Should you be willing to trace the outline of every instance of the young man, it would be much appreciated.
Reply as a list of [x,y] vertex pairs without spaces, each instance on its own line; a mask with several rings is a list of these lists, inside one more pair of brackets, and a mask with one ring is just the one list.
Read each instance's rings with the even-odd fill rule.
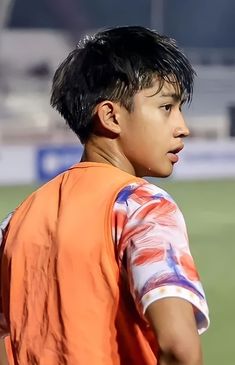
[[166,192],[144,180],[143,176],[165,177],[171,174],[183,144],[183,140],[189,133],[181,111],[183,103],[190,100],[192,93],[194,72],[189,62],[176,46],[173,40],[141,27],[122,27],[101,32],[80,44],[66,59],[56,71],[53,82],[51,102],[85,146],[82,161],[37,190],[17,208],[4,232],[1,271],[2,311],[8,327],[15,365],[88,365],[202,365],[202,358],[199,334],[205,331],[209,323],[206,299],[189,249],[186,229],[183,217],[177,205]]

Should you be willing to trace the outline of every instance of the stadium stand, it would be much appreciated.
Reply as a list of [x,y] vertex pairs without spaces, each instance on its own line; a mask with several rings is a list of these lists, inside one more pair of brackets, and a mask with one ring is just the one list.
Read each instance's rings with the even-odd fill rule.
[[[69,132],[64,123],[49,105],[50,85],[54,70],[64,57],[75,45],[71,45],[68,35],[64,32],[43,30],[22,31],[4,30],[1,37],[0,58],[1,62],[0,77],[0,132],[3,143],[9,143],[16,140],[21,143],[28,141],[74,141],[74,136]],[[195,91],[193,101],[188,110],[187,106],[185,112],[193,137],[212,138],[224,138],[229,136],[231,129],[229,125],[231,114],[231,105],[235,105],[235,66],[213,65],[194,64],[198,76],[195,82]],[[192,51],[189,49],[190,57],[194,57]]]

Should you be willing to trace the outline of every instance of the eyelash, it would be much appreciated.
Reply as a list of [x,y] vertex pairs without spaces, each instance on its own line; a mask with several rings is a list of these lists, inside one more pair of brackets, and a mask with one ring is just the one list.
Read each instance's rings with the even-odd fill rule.
[[[163,105],[162,108],[165,109],[166,112],[171,112],[172,108],[173,108],[173,104],[165,104],[167,105]],[[183,105],[182,103],[179,107],[180,113],[182,111],[182,107]]]
[[161,107],[167,112],[170,112],[172,109],[173,105],[171,104],[167,104]]

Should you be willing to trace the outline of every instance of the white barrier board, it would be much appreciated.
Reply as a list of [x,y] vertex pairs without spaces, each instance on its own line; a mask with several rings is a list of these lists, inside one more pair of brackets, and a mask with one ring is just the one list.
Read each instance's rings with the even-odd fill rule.
[[25,184],[31,183],[35,181],[35,147],[31,146],[0,146],[0,185]]
[[177,179],[210,179],[231,178],[235,178],[235,139],[230,139],[228,140],[191,140],[185,141],[185,147],[179,154],[180,159],[175,168],[173,177]]
[[[188,140],[183,151],[179,155],[180,159],[174,168],[173,179],[208,179],[235,178],[235,139],[228,140],[216,140],[212,141],[200,140]],[[56,145],[56,147],[50,146],[48,151],[39,146],[0,146],[0,185],[15,184],[27,184],[39,182],[40,178],[44,180],[50,178],[45,175],[45,171],[41,171],[45,159],[41,158],[56,152],[56,158],[61,161],[62,168],[64,164],[64,158],[69,159],[68,163],[73,164],[77,157],[79,162],[79,155],[77,155],[77,151],[73,152],[73,147],[67,146],[60,146]]]

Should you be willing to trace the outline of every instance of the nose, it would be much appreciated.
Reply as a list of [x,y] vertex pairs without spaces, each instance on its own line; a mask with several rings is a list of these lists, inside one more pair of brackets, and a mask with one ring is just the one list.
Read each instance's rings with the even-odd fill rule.
[[190,135],[190,131],[185,121],[185,120],[181,113],[177,121],[177,124],[174,130],[174,137],[182,137],[180,138],[186,137]]

